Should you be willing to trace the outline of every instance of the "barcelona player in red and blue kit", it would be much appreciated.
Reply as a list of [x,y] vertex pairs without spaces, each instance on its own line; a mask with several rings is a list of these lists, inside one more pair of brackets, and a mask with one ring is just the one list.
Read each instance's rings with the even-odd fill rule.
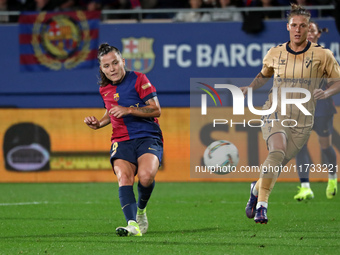
[[[125,227],[119,227],[115,230],[118,236],[141,236],[148,230],[148,221],[146,215],[146,206],[155,185],[154,179],[161,162],[163,151],[163,143],[162,132],[157,118],[161,113],[161,109],[157,98],[156,89],[144,74],[132,71],[125,71],[125,61],[118,49],[105,43],[99,46],[98,57],[100,65],[100,91],[106,110],[104,116],[99,120],[94,116],[90,116],[85,118],[84,122],[92,129],[99,129],[111,123],[112,127],[111,148],[111,163],[118,180],[119,188],[119,197],[123,212],[128,225]],[[139,180],[138,185],[138,202],[136,202],[135,195],[133,189],[135,175],[137,175]]]

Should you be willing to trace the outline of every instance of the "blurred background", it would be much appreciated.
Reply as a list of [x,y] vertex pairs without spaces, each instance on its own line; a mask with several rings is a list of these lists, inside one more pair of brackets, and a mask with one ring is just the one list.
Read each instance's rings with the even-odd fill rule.
[[[290,7],[290,2],[285,0],[249,0],[245,1],[219,0],[174,0],[101,0],[94,1],[70,0],[61,1],[49,0],[0,0],[0,71],[0,140],[1,144],[0,165],[0,182],[107,182],[116,181],[109,162],[111,127],[94,131],[83,124],[84,117],[92,115],[101,118],[105,111],[99,92],[98,77],[97,49],[99,44],[106,42],[120,49],[126,61],[127,69],[145,73],[157,90],[162,109],[160,124],[164,134],[164,161],[156,179],[160,181],[217,181],[210,178],[193,178],[190,174],[190,160],[198,161],[202,158],[190,159],[190,147],[201,156],[210,141],[221,139],[231,140],[239,149],[241,165],[257,165],[263,161],[267,152],[261,135],[258,129],[251,131],[227,126],[215,133],[211,130],[210,140],[202,140],[200,134],[207,129],[206,125],[190,119],[190,79],[195,78],[253,78],[261,69],[263,57],[271,47],[289,40],[286,24],[286,14]],[[328,28],[329,32],[322,35],[319,43],[332,51],[340,63],[339,2],[330,0],[306,1],[296,1],[310,10],[313,18],[321,28]],[[322,163],[317,137],[313,133],[308,144],[313,163]],[[338,158],[340,149],[340,119],[337,113],[334,120],[333,142]],[[268,86],[259,89],[254,98],[254,106],[261,106],[267,98]],[[247,175],[219,178],[218,181],[246,180]],[[232,102],[231,98],[224,98],[227,116],[231,114]],[[327,180],[327,174],[314,176],[314,180]],[[340,97],[335,95],[334,100],[339,112]]]

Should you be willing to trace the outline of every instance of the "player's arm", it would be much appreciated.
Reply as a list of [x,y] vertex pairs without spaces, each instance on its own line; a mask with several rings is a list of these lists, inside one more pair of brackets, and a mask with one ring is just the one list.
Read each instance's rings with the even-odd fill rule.
[[320,89],[316,89],[313,91],[313,95],[316,100],[319,100],[328,98],[336,94],[340,93],[340,80],[338,79],[335,81],[333,81],[329,82],[329,88],[325,90]]
[[261,72],[257,74],[257,75],[254,79],[249,86],[241,87],[240,88],[242,91],[244,95],[246,95],[249,87],[254,89],[255,90],[264,86],[271,77],[270,75],[269,77],[264,75]]
[[117,118],[120,118],[127,115],[132,115],[134,116],[147,118],[150,117],[159,117],[161,114],[161,108],[157,97],[155,96],[155,97],[151,98],[145,102],[147,106],[141,107],[125,107],[117,105],[118,106],[114,106],[109,110],[109,114],[112,115]]
[[84,122],[86,124],[91,128],[95,130],[103,127],[109,124],[110,122],[110,117],[108,112],[107,109],[103,117],[99,120],[96,117],[92,116],[85,117]]
[[340,92],[340,67],[337,61],[334,57],[333,53],[329,50],[326,50],[322,53],[324,53],[325,59],[325,69],[324,71],[327,75],[328,87],[327,89],[323,91],[322,89],[315,89],[313,92],[314,99],[319,100],[328,98]]

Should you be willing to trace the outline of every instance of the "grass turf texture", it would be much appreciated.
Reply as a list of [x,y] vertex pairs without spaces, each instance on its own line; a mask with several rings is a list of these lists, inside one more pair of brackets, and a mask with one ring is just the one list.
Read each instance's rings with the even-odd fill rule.
[[311,183],[316,198],[307,202],[295,202],[292,197],[296,194],[297,183],[277,183],[272,193],[268,210],[269,223],[265,225],[255,224],[253,220],[246,218],[244,209],[249,196],[249,183],[157,183],[152,197],[148,206],[149,232],[142,237],[117,237],[114,233],[116,226],[126,225],[118,198],[118,187],[116,183],[90,183],[88,184],[0,184],[0,254],[174,254],[337,254],[340,247],[340,208],[339,197],[327,201],[325,194],[326,183]]

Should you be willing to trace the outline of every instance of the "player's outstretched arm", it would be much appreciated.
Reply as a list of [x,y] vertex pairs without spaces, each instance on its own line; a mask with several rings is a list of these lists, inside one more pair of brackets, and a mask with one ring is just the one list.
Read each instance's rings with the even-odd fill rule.
[[328,89],[324,90],[320,89],[316,89],[313,91],[313,95],[316,100],[320,100],[328,98],[336,94],[340,93],[340,80],[338,80],[336,81],[330,82],[330,86]]
[[245,96],[246,95],[248,90],[248,87],[253,88],[253,90],[260,88],[265,85],[270,78],[265,76],[261,73],[261,72],[257,74],[257,75],[249,86],[244,87],[240,87],[240,88]]
[[120,118],[127,115],[131,115],[139,117],[146,117],[144,118],[153,117],[159,117],[161,114],[161,108],[157,97],[153,97],[146,102],[146,106],[142,107],[130,107],[114,106],[109,110],[109,114],[112,115],[117,118]]
[[84,122],[86,124],[91,128],[95,130],[103,127],[109,124],[110,122],[110,118],[108,112],[107,110],[101,120],[98,120],[96,117],[92,116],[85,117]]

